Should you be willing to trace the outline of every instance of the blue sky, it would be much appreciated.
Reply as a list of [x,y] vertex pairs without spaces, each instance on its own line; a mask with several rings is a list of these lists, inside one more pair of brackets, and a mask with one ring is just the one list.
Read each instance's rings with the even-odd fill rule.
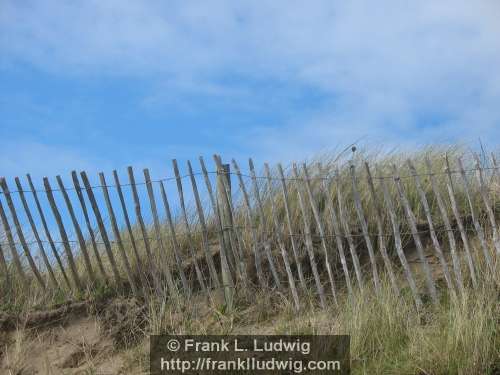
[[114,168],[124,171],[125,166],[150,167],[157,178],[169,174],[171,158],[183,160],[220,153],[227,160],[234,157],[242,161],[250,155],[258,161],[288,161],[310,157],[319,152],[342,148],[361,137],[364,145],[409,148],[427,144],[460,142],[474,147],[480,138],[489,147],[497,147],[500,140],[500,4],[496,1],[421,1],[412,3],[384,0],[376,2],[348,1],[282,1],[264,2],[242,1],[140,1],[2,1],[0,6],[0,174],[11,177],[29,172],[35,177],[65,175],[74,169],[108,173]]

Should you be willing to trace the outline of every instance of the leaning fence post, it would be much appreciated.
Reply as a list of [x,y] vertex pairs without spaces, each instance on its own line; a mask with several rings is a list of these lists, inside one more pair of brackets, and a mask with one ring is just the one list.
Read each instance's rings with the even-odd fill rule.
[[10,279],[9,272],[3,250],[1,244],[0,245],[0,265],[1,273],[4,275],[5,283],[8,284],[10,283]]
[[[278,245],[280,249],[285,266],[290,286],[296,309],[296,310],[300,310],[300,306],[298,294],[296,288],[295,281],[292,274],[288,254],[285,248],[285,246],[281,238],[282,233],[279,225],[279,221],[277,216],[275,204],[273,199],[271,197],[270,202],[271,206],[272,220],[274,225],[274,229],[276,233],[276,237],[278,241]],[[267,179],[269,192],[272,193],[272,179],[269,167],[267,163],[264,166]]]
[[442,268],[448,288],[453,295],[455,295],[455,291],[446,260],[444,257],[439,241],[436,234],[432,218],[431,212],[424,190],[423,190],[420,178],[411,160],[408,158],[407,163],[411,174],[414,178],[415,184],[420,197],[420,201],[422,204],[426,217],[431,237],[434,247],[436,253],[440,262]]
[[[388,209],[394,236],[396,250],[401,263],[413,297],[418,310],[422,307],[422,301],[419,294],[415,281],[412,275],[411,270],[408,263],[405,255],[403,249],[400,232],[400,227],[397,215],[396,214],[393,201],[389,193],[387,185],[385,181],[385,177],[381,176],[380,179],[380,184],[382,188],[385,202],[387,209]],[[377,168],[377,174],[380,174],[379,170]]]
[[250,230],[252,237],[252,249],[254,254],[256,271],[257,276],[258,280],[262,287],[266,286],[262,269],[262,261],[259,249],[258,242],[258,236],[249,197],[238,165],[234,158],[232,159],[232,163],[239,181],[240,190],[242,191],[243,197],[244,202],[247,214],[248,221],[250,225]]
[[454,216],[461,235],[462,240],[469,268],[470,275],[474,289],[477,287],[477,282],[475,270],[471,252],[470,250],[469,243],[461,217],[458,208],[455,197],[453,182],[448,156],[446,154],[445,159],[446,163],[447,183],[447,188]]
[[[148,267],[153,279],[154,287],[156,290],[157,294],[164,292],[160,279],[158,275],[158,271],[156,265],[153,261],[147,230],[142,216],[141,207],[133,170],[133,169],[130,165],[127,169],[129,178],[129,182],[131,187],[134,204],[136,218],[140,228],[143,239],[147,262]],[[175,297],[175,292],[168,290],[172,297]]]
[[[353,293],[351,280],[344,249],[342,234],[340,229],[339,222],[335,209],[334,201],[330,191],[331,183],[331,176],[325,176],[322,182],[321,187],[326,198],[326,204],[325,211],[328,210],[330,211],[331,220],[332,224],[332,231],[340,258],[340,260],[347,287],[348,295],[351,299],[353,297]],[[320,174],[323,174],[323,169],[320,167]]]
[[249,165],[252,182],[254,193],[257,203],[258,212],[260,216],[261,220],[261,225],[262,231],[264,238],[264,250],[269,263],[270,268],[273,278],[278,289],[281,289],[281,283],[275,266],[273,257],[267,237],[266,229],[267,223],[263,208],[262,200],[261,199],[253,162],[251,158],[249,160]]
[[281,164],[278,164],[278,170],[280,178],[282,194],[283,194],[284,205],[286,217],[287,226],[290,238],[293,253],[301,286],[305,290],[307,290],[306,282],[302,268],[302,263],[298,253],[298,247],[296,243],[295,236],[293,231],[291,215],[289,203],[289,196],[284,174]]
[[21,263],[19,255],[16,248],[9,223],[2,204],[0,199],[0,218],[1,218],[4,230],[9,246],[14,263],[17,271],[22,282],[24,287],[27,289],[29,285],[26,275]]
[[344,202],[340,178],[340,173],[338,167],[336,167],[336,175],[335,177],[337,185],[337,198],[339,211],[339,215],[340,221],[344,231],[344,234],[347,239],[350,251],[354,266],[356,276],[360,289],[363,289],[363,279],[359,259],[353,239],[346,213],[344,207]]
[[310,226],[309,219],[304,201],[302,189],[299,182],[300,178],[298,172],[297,165],[294,163],[292,167],[293,172],[296,183],[296,187],[299,204],[301,210],[304,228],[305,236],[306,249],[308,253],[311,267],[315,281],[316,287],[319,295],[321,307],[324,308],[326,307],[326,301],[323,286],[320,279],[315,258],[313,245]]
[[208,237],[208,231],[205,219],[205,215],[203,209],[197,186],[196,179],[193,172],[192,165],[188,159],[187,163],[193,192],[195,199],[199,221],[202,229],[202,243],[209,271],[213,284],[217,288],[221,287],[220,286],[219,280],[212,255],[210,249]]
[[84,260],[85,268],[89,276],[90,281],[95,284],[96,281],[88,253],[85,240],[81,231],[77,220],[70,200],[62,180],[60,176],[56,176],[57,181],[67,208],[70,215],[71,220],[76,233],[77,237]]
[[103,278],[106,283],[108,282],[108,277],[103,265],[97,244],[95,238],[94,231],[91,225],[90,220],[81,188],[76,171],[72,171],[71,174],[74,186],[84,217],[87,229],[89,233],[92,246],[97,263],[101,274]]
[[30,253],[29,248],[26,242],[15,208],[5,178],[0,178],[0,184],[4,193],[5,198],[11,214],[12,219],[14,223],[19,240],[24,251],[25,255],[28,260],[29,265],[42,289],[45,289],[45,282],[42,277]]
[[334,303],[338,306],[336,291],[333,274],[329,258],[329,254],[325,239],[325,235],[323,227],[312,191],[310,179],[306,164],[304,162],[302,166],[303,168],[304,176],[306,191],[309,198],[310,204],[313,214],[315,220],[318,228],[319,233],[324,254],[324,259],[331,288]]
[[68,237],[64,227],[62,219],[54,199],[53,192],[47,177],[44,177],[43,181],[47,198],[49,202],[52,212],[58,226],[63,246],[70,268],[71,273],[77,290],[82,291],[82,286],[81,281],[79,276],[77,270],[71,250]]
[[131,267],[124,248],[114,212],[109,195],[108,189],[105,178],[104,174],[101,172],[99,175],[101,186],[103,193],[111,224],[115,239],[117,243],[118,249],[122,258],[125,269],[127,276],[129,282],[134,295],[139,296],[139,291],[133,276]]
[[376,194],[375,188],[372,177],[370,169],[368,162],[365,162],[365,167],[370,194],[371,198],[373,202],[374,210],[374,214],[377,227],[379,246],[378,246],[384,262],[385,267],[388,273],[389,278],[395,295],[399,297],[400,293],[399,288],[397,284],[395,275],[390,258],[389,258],[385,241],[385,234],[383,229],[382,220],[382,214],[379,199]]
[[121,286],[121,278],[113,255],[110,243],[104,223],[91,186],[87,177],[86,172],[82,171],[80,174],[90,202],[98,225],[101,236],[111,267],[118,288],[122,287]]
[[113,175],[114,179],[122,210],[123,215],[129,236],[135,258],[138,273],[139,273],[144,290],[145,293],[148,286],[148,283],[144,274],[144,267],[140,256],[138,252],[137,246],[128,214],[128,211],[126,205],[118,174],[116,170],[113,170]]
[[492,227],[493,236],[493,240],[497,255],[500,255],[500,241],[496,222],[491,203],[484,182],[483,173],[478,155],[474,154],[476,162],[476,171],[477,177],[480,187],[480,191],[484,204],[486,208],[491,227]]
[[427,287],[434,304],[438,304],[439,300],[434,280],[433,280],[430,268],[424,253],[424,249],[418,231],[416,224],[416,218],[411,208],[404,189],[396,166],[392,164],[393,176],[399,196],[403,204],[404,209],[416,247],[419,258],[425,275]]
[[[180,252],[180,247],[178,242],[168,199],[163,182],[164,181],[160,181],[160,188],[163,204],[166,214],[168,227],[169,227],[175,262],[176,262],[183,287],[189,299],[192,293],[191,288],[188,281],[184,271],[182,258]],[[195,271],[199,281],[203,290],[203,278],[196,259],[195,257],[193,261],[195,267]]]
[[59,268],[67,286],[71,291],[72,287],[70,281],[66,273],[64,266],[55,246],[55,244],[53,240],[46,221],[37,193],[32,181],[31,177],[28,173],[26,176],[37,208],[44,230],[45,235],[48,241],[52,251],[52,253],[58,264]]
[[[150,209],[152,214],[153,220],[153,225],[156,236],[159,249],[159,257],[164,259],[163,265],[167,283],[169,288],[173,293],[178,294],[178,290],[173,278],[172,274],[170,270],[170,263],[167,258],[166,249],[163,244],[159,219],[157,210],[156,201],[152,184],[149,171],[146,167],[143,172],[145,179],[146,187],[150,203]],[[183,286],[186,287],[187,285],[187,281],[183,279],[184,283]]]
[[459,291],[463,294],[464,288],[460,261],[457,254],[457,248],[454,233],[450,223],[447,211],[440,192],[437,186],[435,178],[430,160],[426,155],[425,161],[432,189],[436,199],[443,221],[447,235],[453,264],[454,272]]
[[484,231],[480,224],[476,214],[475,209],[470,192],[468,180],[460,157],[457,160],[461,176],[469,207],[475,230],[480,242],[483,253],[484,256],[489,269],[494,272],[493,264],[489,252],[488,246],[486,242],[485,237]]
[[356,212],[358,217],[358,220],[361,225],[362,230],[364,239],[367,246],[369,256],[372,268],[372,274],[376,291],[380,293],[380,281],[375,257],[372,242],[369,235],[368,231],[368,227],[363,209],[359,192],[357,188],[357,184],[355,172],[355,167],[351,160],[350,167],[351,178],[352,184],[353,194]]
[[15,176],[15,181],[19,194],[25,213],[28,218],[31,228],[38,246],[39,251],[42,255],[45,264],[53,287],[58,288],[58,284],[53,270],[39,235],[34,221],[29,207],[25,197],[22,185],[19,178]]

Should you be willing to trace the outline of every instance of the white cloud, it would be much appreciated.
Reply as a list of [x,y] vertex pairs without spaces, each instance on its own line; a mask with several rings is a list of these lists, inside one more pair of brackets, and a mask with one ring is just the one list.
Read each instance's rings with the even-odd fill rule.
[[[21,60],[60,74],[116,74],[154,79],[182,91],[199,92],[209,95],[231,95],[241,89],[218,79],[228,74],[306,85],[329,94],[331,99],[308,118],[301,118],[278,129],[259,124],[251,129],[244,129],[233,138],[240,142],[233,147],[254,147],[256,153],[283,155],[306,155],[316,149],[350,142],[359,136],[396,143],[405,142],[469,140],[478,138],[499,139],[500,133],[500,24],[498,20],[500,6],[497,1],[421,1],[412,3],[387,0],[376,2],[350,1],[310,1],[236,2],[220,0],[216,1],[129,2],[117,1],[58,2],[54,1],[5,2],[0,17],[0,46],[4,65]],[[259,96],[258,90],[241,94],[246,99]],[[151,104],[163,97],[153,94],[144,103]],[[432,125],[421,127],[432,117]],[[249,133],[258,139],[249,141]]]

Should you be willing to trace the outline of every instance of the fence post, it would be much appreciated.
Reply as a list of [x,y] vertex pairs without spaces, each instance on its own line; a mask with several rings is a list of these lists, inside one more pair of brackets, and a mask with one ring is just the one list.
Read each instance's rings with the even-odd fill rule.
[[[229,178],[230,168],[229,164],[223,164],[219,162],[217,168],[217,207],[223,233],[223,245],[226,250],[229,243],[230,245],[230,234],[225,230],[231,226],[229,218],[229,212],[228,214],[229,205],[224,205],[225,195],[224,188],[225,190],[225,184],[223,179],[226,179],[226,183],[230,192],[231,187]],[[230,276],[227,269],[224,266],[222,256],[221,258],[221,266],[223,283],[225,287],[224,292],[226,304],[230,312],[233,308],[234,300],[234,292],[231,286],[227,286]],[[237,259],[234,260],[235,269],[238,269]],[[225,251],[226,255],[230,254],[232,252]]]
[[298,172],[297,165],[294,163],[292,167],[296,184],[297,195],[300,208],[302,214],[302,218],[304,227],[306,248],[309,258],[311,267],[315,281],[316,286],[320,300],[321,307],[324,308],[326,307],[326,301],[322,284],[320,279],[319,274],[316,263],[312,239],[310,226],[309,219],[304,200],[302,189],[300,182],[300,178]]
[[105,282],[108,283],[108,277],[103,265],[97,244],[95,238],[94,231],[91,225],[90,220],[81,188],[76,171],[72,171],[71,173],[74,187],[84,216],[87,229],[89,233],[92,246],[97,263],[101,274]]
[[454,216],[461,235],[462,240],[469,268],[470,275],[474,289],[477,285],[476,272],[474,266],[474,264],[471,253],[469,243],[461,217],[458,208],[455,197],[455,193],[450,167],[448,156],[446,154],[445,159],[446,163],[447,183],[447,188]]
[[352,189],[356,212],[358,217],[358,220],[361,226],[363,235],[367,248],[372,268],[373,279],[375,288],[378,293],[380,292],[380,283],[378,271],[372,243],[368,231],[368,226],[361,201],[361,198],[357,186],[357,181],[355,173],[355,167],[353,162],[351,160],[350,166],[350,170],[352,185]]
[[307,288],[306,283],[302,267],[301,259],[298,251],[298,246],[295,239],[295,234],[292,225],[292,221],[289,202],[289,198],[288,191],[286,183],[282,166],[278,164],[279,179],[280,179],[286,217],[287,226],[290,238],[293,253],[301,286],[306,292]]
[[436,234],[430,208],[424,191],[422,185],[420,178],[411,160],[408,158],[407,163],[410,170],[410,174],[413,175],[415,184],[424,210],[429,227],[429,229],[434,248],[441,265],[446,282],[451,294],[455,296],[455,291],[446,260],[444,257],[439,241]]
[[68,261],[75,286],[78,291],[82,291],[83,287],[79,276],[77,270],[71,250],[68,237],[63,224],[61,216],[58,209],[53,195],[53,191],[50,185],[48,178],[44,177],[43,181],[47,198],[49,202],[54,217],[58,226],[64,250]]
[[252,237],[252,248],[254,255],[255,264],[256,272],[258,280],[262,287],[266,287],[265,278],[262,271],[262,261],[258,244],[258,236],[252,211],[250,200],[238,165],[234,158],[232,162],[236,174],[238,178],[240,189],[243,195],[244,202],[246,210],[251,233]]
[[[400,226],[397,215],[395,210],[394,203],[389,193],[387,185],[383,176],[380,177],[380,184],[383,190],[384,200],[389,213],[391,224],[393,231],[396,250],[401,263],[415,302],[417,309],[420,310],[422,306],[422,302],[414,279],[411,272],[408,262],[404,253],[400,232]],[[376,172],[380,175],[380,171],[376,168]]]
[[377,197],[373,180],[368,162],[364,162],[365,168],[370,195],[373,202],[374,210],[373,214],[375,218],[377,229],[378,234],[379,250],[382,255],[385,266],[388,273],[391,284],[395,295],[399,297],[400,293],[399,288],[397,284],[395,274],[392,265],[391,261],[388,255],[387,250],[384,231],[383,232],[382,217],[382,211],[380,206],[378,197]]
[[[235,269],[240,278],[246,283],[246,267],[243,260],[244,256],[241,250],[241,240],[237,230],[234,224],[233,209],[230,174],[230,164],[223,164],[224,172],[222,180],[221,191],[222,189],[221,201],[228,230],[227,234],[234,259]],[[214,154],[214,160],[218,168],[223,165],[220,156]]]
[[326,244],[324,231],[314,197],[312,191],[311,183],[309,175],[306,164],[307,163],[303,163],[304,181],[306,192],[308,196],[314,219],[315,219],[318,229],[324,254],[324,259],[325,265],[329,279],[332,294],[335,305],[339,306],[338,305],[337,296],[336,292],[334,279],[329,258],[329,252]]
[[29,283],[26,274],[22,266],[19,255],[17,251],[10,227],[2,204],[0,199],[0,218],[1,218],[5,234],[7,238],[12,257],[17,271],[22,282],[24,287],[28,289]]
[[39,235],[34,221],[32,216],[31,211],[25,198],[24,192],[19,178],[15,176],[15,181],[23,207],[24,207],[25,213],[28,219],[33,233],[38,246],[39,251],[42,256],[48,272],[52,285],[56,288],[60,287],[59,286],[55,277],[55,275]]
[[187,161],[188,168],[193,192],[195,199],[199,221],[202,229],[202,243],[211,279],[213,284],[217,288],[221,287],[220,286],[219,280],[218,276],[210,249],[209,242],[208,231],[205,219],[205,215],[203,210],[203,206],[199,194],[196,181],[190,161]]
[[[270,201],[271,206],[272,220],[274,225],[274,229],[276,233],[277,242],[281,252],[288,278],[291,290],[295,305],[297,311],[300,310],[300,306],[298,294],[296,288],[295,281],[291,270],[289,258],[284,244],[282,240],[282,231],[280,227],[275,205],[273,198]],[[268,183],[268,188],[270,194],[272,191],[272,179],[269,166],[266,162],[265,167],[265,171]]]
[[344,201],[341,184],[340,177],[340,172],[337,165],[335,174],[335,178],[337,186],[337,196],[339,212],[339,216],[342,227],[349,246],[350,252],[353,260],[354,268],[359,287],[362,291],[363,287],[363,275],[362,275],[360,263],[355,244],[354,243],[348,220],[346,211],[344,205]]
[[61,258],[58,253],[48,227],[38,196],[30,175],[28,173],[26,176],[37,208],[44,230],[47,239],[51,248],[53,256],[58,264],[59,268],[67,286],[71,291],[72,287],[70,281],[67,275],[63,264]]
[[210,201],[216,222],[216,231],[218,236],[221,265],[221,269],[223,285],[225,293],[229,288],[233,288],[234,286],[233,280],[230,269],[223,238],[221,218],[218,214],[216,198],[213,191],[211,182],[204,161],[203,157],[199,156],[199,162],[201,167]]
[[429,177],[431,183],[431,187],[435,196],[447,234],[453,265],[456,281],[461,294],[464,291],[462,273],[461,269],[460,260],[457,254],[457,248],[453,229],[452,229],[446,208],[441,195],[437,186],[430,159],[426,156],[425,161]]

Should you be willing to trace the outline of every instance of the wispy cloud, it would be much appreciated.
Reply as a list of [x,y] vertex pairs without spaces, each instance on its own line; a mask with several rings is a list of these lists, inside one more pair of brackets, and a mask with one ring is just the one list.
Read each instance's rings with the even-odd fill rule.
[[268,98],[262,98],[262,81],[283,85],[274,92],[281,96],[289,87],[308,87],[328,98],[310,108],[280,107],[280,111],[292,113],[280,125],[261,119],[243,128],[234,129],[232,151],[251,151],[274,158],[305,156],[317,150],[341,143],[346,144],[361,136],[394,144],[411,144],[433,141],[471,140],[481,137],[497,145],[500,138],[500,24],[498,20],[500,5],[495,1],[422,1],[411,3],[386,0],[377,2],[349,1],[311,1],[236,2],[220,0],[207,2],[159,1],[128,2],[116,1],[58,2],[54,1],[6,2],[0,14],[0,60],[5,69],[19,62],[28,63],[54,74],[86,76],[114,75],[154,81],[150,94],[143,99],[144,106],[160,106],[165,101],[192,95],[227,98],[224,107],[243,105],[265,108],[272,99],[273,90],[264,91]]

